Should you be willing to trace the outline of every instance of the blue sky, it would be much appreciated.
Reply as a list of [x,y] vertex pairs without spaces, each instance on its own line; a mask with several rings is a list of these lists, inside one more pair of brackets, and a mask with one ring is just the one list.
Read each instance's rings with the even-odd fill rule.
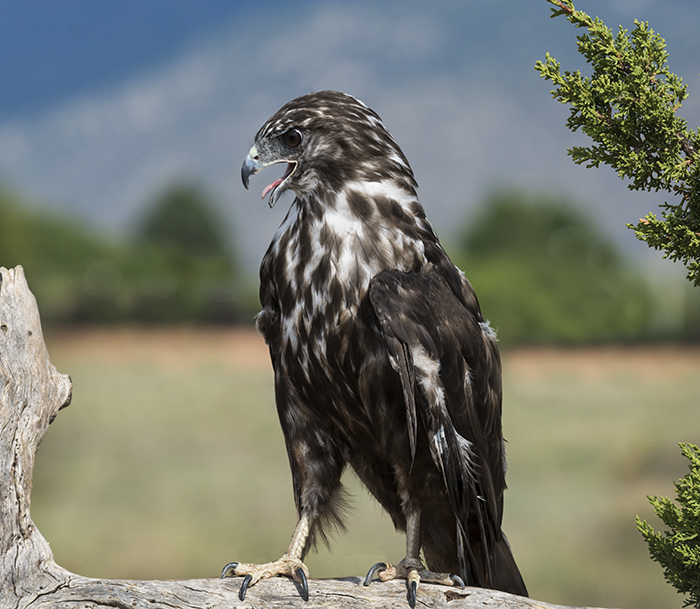
[[[0,0],[0,178],[1,182],[56,212],[69,213],[112,232],[124,231],[137,222],[151,199],[173,180],[197,180],[205,183],[220,202],[232,236],[253,269],[290,201],[282,201],[271,212],[260,199],[256,181],[248,193],[240,185],[239,166],[259,126],[286,101],[306,91],[333,88],[356,95],[378,111],[406,153],[421,185],[419,193],[429,216],[442,236],[467,221],[490,189],[512,186],[562,193],[589,209],[605,229],[633,253],[642,252],[625,226],[664,201],[659,196],[631,194],[609,169],[589,170],[572,165],[565,148],[586,141],[565,129],[567,110],[549,97],[549,87],[532,69],[548,50],[567,67],[586,69],[575,49],[574,29],[561,18],[551,20],[546,0],[374,0],[271,2],[240,3],[221,0]],[[632,27],[634,17],[647,21],[668,40],[672,69],[684,77],[692,97],[681,110],[692,126],[700,123],[700,5],[697,0],[580,0],[576,6],[614,26]]]
[[5,83],[0,94],[0,119],[46,109],[80,92],[116,82],[145,67],[165,62],[199,37],[204,37],[222,22],[243,17],[253,4],[221,0],[0,0],[0,57],[6,58],[0,64],[0,82]]

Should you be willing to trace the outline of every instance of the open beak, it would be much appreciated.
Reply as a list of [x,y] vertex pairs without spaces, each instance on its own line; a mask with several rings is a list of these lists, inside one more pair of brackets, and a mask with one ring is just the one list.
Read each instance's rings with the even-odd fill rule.
[[297,163],[293,161],[279,160],[268,163],[262,163],[256,146],[253,146],[244,160],[241,170],[241,176],[244,187],[248,190],[249,184],[250,176],[256,174],[269,165],[283,162],[287,162],[287,167],[284,175],[274,181],[263,189],[261,196],[264,199],[269,192],[270,196],[268,203],[271,208],[274,206],[281,193],[277,188],[293,173]]

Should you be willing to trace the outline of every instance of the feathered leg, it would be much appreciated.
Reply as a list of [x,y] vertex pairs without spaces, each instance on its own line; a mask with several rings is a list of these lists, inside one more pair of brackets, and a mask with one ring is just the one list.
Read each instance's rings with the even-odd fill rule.
[[[309,570],[303,562],[306,553],[317,539],[325,541],[327,535],[334,526],[342,528],[343,489],[340,481],[345,462],[344,447],[333,441],[328,432],[313,426],[313,422],[302,417],[297,406],[285,401],[292,392],[286,384],[288,379],[277,377],[277,397],[281,420],[286,421],[283,425],[290,463],[296,505],[299,518],[287,551],[281,558],[271,563],[255,564],[233,562],[223,567],[222,578],[228,575],[245,576],[239,592],[239,599],[244,600],[248,588],[260,580],[280,575],[287,576],[299,583],[302,598],[308,600],[308,582]],[[287,422],[287,415],[293,419]]]
[[241,601],[245,599],[248,587],[253,585],[260,580],[279,575],[290,577],[301,585],[301,595],[304,600],[308,601],[308,579],[309,571],[302,559],[311,528],[311,519],[308,512],[303,512],[297,524],[287,552],[278,561],[262,564],[253,564],[233,562],[226,565],[221,572],[221,578],[231,575],[246,576],[239,591],[239,597]]
[[426,569],[420,557],[420,512],[412,511],[407,514],[406,521],[406,555],[397,566],[381,562],[374,565],[368,572],[364,582],[365,587],[370,584],[375,575],[382,581],[387,581],[398,578],[407,580],[408,594],[408,601],[411,608],[415,608],[417,587],[421,581],[465,588],[463,580],[457,575],[445,573],[437,573]]

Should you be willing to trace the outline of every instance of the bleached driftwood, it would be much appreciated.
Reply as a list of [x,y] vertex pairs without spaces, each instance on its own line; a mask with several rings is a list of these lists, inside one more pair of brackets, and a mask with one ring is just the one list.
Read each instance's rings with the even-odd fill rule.
[[[356,609],[391,607],[407,609],[405,584],[398,581],[364,587],[358,578],[309,581],[310,600],[305,603],[300,597],[298,587],[289,580],[278,578],[262,581],[248,591],[245,602],[237,598],[242,578],[162,581],[99,580],[72,574],[55,563],[50,547],[32,521],[30,515],[30,497],[36,450],[60,409],[70,404],[72,388],[70,377],[57,372],[51,363],[44,343],[37,304],[27,285],[22,268],[0,268],[0,608],[74,608],[115,607],[123,609],[171,609],[175,607],[219,608],[252,607],[302,607],[306,609],[337,607]],[[480,607],[556,609],[560,607],[495,591],[473,588],[462,590],[437,585],[425,585],[418,588],[417,606],[434,608],[469,609]]]

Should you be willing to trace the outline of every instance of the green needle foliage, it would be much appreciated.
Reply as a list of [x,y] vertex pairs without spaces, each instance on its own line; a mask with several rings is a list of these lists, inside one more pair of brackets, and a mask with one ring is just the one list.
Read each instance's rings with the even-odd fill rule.
[[572,0],[546,0],[553,5],[552,17],[564,15],[575,27],[587,30],[577,37],[578,50],[592,67],[592,76],[584,77],[579,71],[562,73],[559,62],[547,53],[545,62],[538,61],[535,66],[540,75],[554,84],[553,97],[572,108],[566,125],[573,131],[581,130],[593,140],[594,145],[570,148],[568,152],[575,163],[597,168],[602,163],[614,168],[621,178],[630,180],[628,187],[632,190],[656,191],[663,190],[675,195],[674,202],[663,202],[661,219],[650,213],[636,225],[630,224],[639,238],[655,249],[664,251],[664,257],[682,261],[688,270],[688,279],[700,287],[700,132],[689,130],[686,121],[675,114],[688,95],[681,79],[668,69],[666,42],[645,23],[636,21],[631,34],[621,27],[616,35],[598,18],[593,19],[574,7]]
[[690,473],[675,483],[678,506],[668,498],[654,496],[649,498],[658,516],[671,531],[655,532],[651,525],[637,517],[637,526],[647,542],[651,556],[663,567],[666,579],[681,593],[690,595],[683,606],[700,607],[700,458],[698,445],[680,443],[681,451],[689,461]]

